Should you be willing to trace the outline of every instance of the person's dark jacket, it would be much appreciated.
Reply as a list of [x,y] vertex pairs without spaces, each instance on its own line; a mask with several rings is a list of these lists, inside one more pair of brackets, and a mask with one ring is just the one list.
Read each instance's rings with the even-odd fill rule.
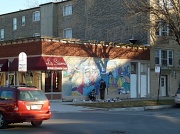
[[105,90],[106,86],[106,84],[103,80],[100,84],[100,90]]

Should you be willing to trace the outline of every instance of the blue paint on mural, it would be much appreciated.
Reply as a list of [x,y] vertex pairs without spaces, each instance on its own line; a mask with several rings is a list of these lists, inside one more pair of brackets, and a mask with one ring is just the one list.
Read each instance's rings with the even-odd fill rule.
[[126,64],[122,66],[119,61],[121,60],[119,60],[105,61],[108,62],[103,65],[101,61],[100,63],[97,59],[95,62],[93,58],[87,58],[81,59],[75,58],[77,59],[66,60],[66,62],[68,66],[68,71],[63,73],[63,81],[64,79],[63,88],[63,92],[62,92],[64,96],[88,96],[88,95],[94,88],[97,94],[99,94],[99,91],[100,79],[104,79],[107,85],[108,90],[108,94],[114,95],[121,94],[125,94],[129,93],[130,89],[130,71],[129,64]]

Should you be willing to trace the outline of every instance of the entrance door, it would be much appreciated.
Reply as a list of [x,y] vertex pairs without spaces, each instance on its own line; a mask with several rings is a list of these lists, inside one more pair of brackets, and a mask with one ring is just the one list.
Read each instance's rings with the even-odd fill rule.
[[166,76],[161,76],[160,83],[160,95],[162,96],[166,96]]

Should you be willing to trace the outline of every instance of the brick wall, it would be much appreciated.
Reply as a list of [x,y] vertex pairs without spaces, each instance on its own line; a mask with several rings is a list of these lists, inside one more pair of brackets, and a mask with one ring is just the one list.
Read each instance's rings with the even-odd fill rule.
[[[35,11],[39,11],[40,9],[38,6],[37,8],[33,8],[26,10],[19,11],[10,13],[9,14],[1,15],[0,16],[0,29],[4,29],[4,40],[12,40],[22,38],[33,37],[33,34],[36,33],[40,33],[40,21],[34,22],[33,22],[32,18],[34,10]],[[13,18],[17,18],[17,30],[13,30]],[[25,16],[25,26],[22,26],[22,16]]]
[[129,48],[114,47],[108,46],[93,45],[75,44],[67,43],[49,42],[43,42],[43,44],[42,53],[45,55],[55,55],[70,56],[74,56],[91,57],[110,58],[130,59],[145,60],[150,60],[150,50],[148,49],[139,49],[131,47]]
[[127,48],[106,46],[96,45],[92,45],[88,44],[86,45],[82,44],[66,43],[57,42],[49,41],[29,41],[31,42],[17,43],[15,45],[15,41],[13,44],[7,45],[1,45],[0,48],[1,53],[0,54],[0,58],[7,57],[16,57],[18,56],[20,52],[24,52],[28,55],[26,56],[35,55],[42,55],[40,54],[47,55],[52,55],[69,56],[73,56],[92,57],[111,58],[130,59],[144,60],[148,60],[150,59],[149,54],[150,56],[150,50],[148,49],[139,49],[131,47]]
[[[63,29],[68,28],[72,28],[73,32],[73,38],[83,39],[87,40],[91,40],[106,41],[129,43],[129,39],[131,39],[133,35],[135,37],[134,38],[138,40],[137,44],[147,44],[147,31],[141,27],[144,27],[141,25],[144,20],[144,16],[134,16],[128,17],[127,7],[125,7],[123,2],[120,0],[72,0],[74,1],[63,2],[65,3],[60,3],[58,6],[58,16],[59,20],[58,25],[58,33],[59,37],[63,37]],[[73,14],[68,16],[63,16],[62,13],[64,4],[65,5],[69,5],[67,4],[72,4],[73,6]]]
[[26,56],[33,55],[39,55],[43,52],[42,51],[41,41],[37,41],[39,42],[30,42],[18,43],[14,44],[16,43],[5,45],[1,45],[0,48],[0,58],[11,57],[18,57],[18,56],[20,52],[24,52],[28,55]]

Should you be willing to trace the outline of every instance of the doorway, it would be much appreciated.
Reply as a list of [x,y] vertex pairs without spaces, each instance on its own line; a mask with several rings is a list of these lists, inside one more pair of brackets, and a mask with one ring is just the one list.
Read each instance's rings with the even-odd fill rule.
[[167,79],[166,81],[166,76],[161,76],[160,81],[160,96],[164,97],[167,96],[167,91],[166,87],[167,83],[166,85]]

